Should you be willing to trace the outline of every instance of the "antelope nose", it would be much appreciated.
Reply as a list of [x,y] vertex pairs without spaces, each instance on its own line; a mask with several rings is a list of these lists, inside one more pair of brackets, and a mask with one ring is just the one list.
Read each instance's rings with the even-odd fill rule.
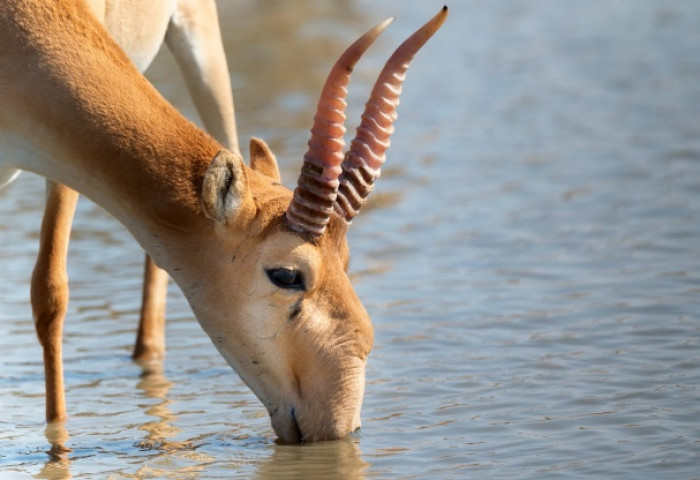
[[352,426],[351,428],[351,432],[359,432],[361,425],[360,413],[359,408],[353,420]]
[[293,442],[296,443],[301,443],[303,440],[303,435],[296,416],[296,411],[294,407],[292,407],[290,413],[291,425],[291,429],[293,432],[295,438]]
[[278,436],[278,443],[289,444],[297,444],[303,442],[303,435],[297,419],[295,407],[290,407],[292,408],[285,412],[279,411],[272,419],[272,426]]

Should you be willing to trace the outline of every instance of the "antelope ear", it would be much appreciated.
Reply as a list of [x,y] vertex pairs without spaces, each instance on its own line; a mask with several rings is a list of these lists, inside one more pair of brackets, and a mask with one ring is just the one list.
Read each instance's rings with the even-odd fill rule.
[[221,150],[216,155],[209,166],[203,178],[202,195],[203,208],[206,215],[220,224],[238,223],[245,217],[244,213],[248,212],[254,205],[248,186],[244,163],[241,157],[227,150]]
[[277,182],[281,181],[278,165],[275,157],[266,143],[262,140],[258,138],[252,137],[250,141],[250,164],[252,169],[271,178]]

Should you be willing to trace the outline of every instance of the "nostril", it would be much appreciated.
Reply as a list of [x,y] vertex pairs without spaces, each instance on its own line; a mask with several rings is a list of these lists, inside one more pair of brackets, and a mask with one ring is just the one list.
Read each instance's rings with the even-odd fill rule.
[[303,435],[300,428],[296,415],[295,407],[292,407],[290,413],[291,422],[292,426],[292,431],[296,437],[296,441],[300,443],[303,441]]

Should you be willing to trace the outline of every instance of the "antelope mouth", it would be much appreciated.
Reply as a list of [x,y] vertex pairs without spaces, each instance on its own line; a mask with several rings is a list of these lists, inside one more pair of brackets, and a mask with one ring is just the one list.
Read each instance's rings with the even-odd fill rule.
[[288,417],[284,418],[278,418],[277,421],[273,422],[273,427],[278,437],[275,442],[282,445],[291,444],[300,444],[304,443],[304,435],[301,429],[296,413],[296,407],[291,407]]
[[300,427],[298,421],[296,414],[296,408],[292,407],[290,412],[291,426],[291,430],[293,434],[296,439],[291,443],[303,443],[304,438]]

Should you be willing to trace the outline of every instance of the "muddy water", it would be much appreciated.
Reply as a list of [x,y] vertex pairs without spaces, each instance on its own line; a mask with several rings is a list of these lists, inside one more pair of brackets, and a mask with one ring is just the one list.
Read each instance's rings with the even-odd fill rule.
[[[374,319],[377,345],[370,359],[362,432],[350,440],[298,448],[276,445],[264,409],[213,350],[177,290],[170,291],[167,359],[163,371],[145,375],[128,360],[139,306],[141,252],[118,223],[87,201],[80,204],[70,254],[72,297],[66,330],[65,357],[69,419],[66,432],[44,431],[42,366],[30,318],[28,287],[42,205],[42,180],[26,173],[0,197],[0,478],[530,478],[697,478],[700,461],[700,97],[700,3],[657,1],[456,1],[444,30],[421,53],[408,77],[388,163],[372,205],[352,227],[353,273],[357,289]],[[348,118],[356,119],[374,75],[392,47],[441,6],[433,1],[327,2],[220,2],[242,139],[255,135],[267,139],[277,152],[287,185],[294,182],[320,83],[333,58],[357,33],[390,14],[399,18],[354,73]],[[188,115],[195,115],[171,59],[163,54],[150,74],[157,86]],[[47,439],[66,434],[73,453],[60,461],[47,457]]]

